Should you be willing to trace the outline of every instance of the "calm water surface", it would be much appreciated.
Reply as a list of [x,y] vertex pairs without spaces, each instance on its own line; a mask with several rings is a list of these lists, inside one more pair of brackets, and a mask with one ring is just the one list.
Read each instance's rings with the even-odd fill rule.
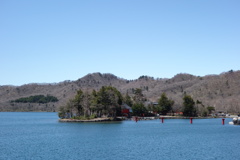
[[102,160],[135,159],[142,160],[157,159],[188,160],[203,160],[201,159],[217,160],[240,159],[240,153],[239,149],[240,143],[240,126],[227,125],[231,119],[226,119],[226,125],[221,125],[221,119],[209,119],[193,120],[193,124],[189,124],[189,120],[165,120],[163,125],[160,120],[138,121],[140,122],[127,121],[111,123],[64,123],[58,122],[57,113],[7,113],[2,112],[0,115],[0,160],[24,160],[32,159],[36,160],[44,159],[49,160],[54,159],[58,159],[92,160]]

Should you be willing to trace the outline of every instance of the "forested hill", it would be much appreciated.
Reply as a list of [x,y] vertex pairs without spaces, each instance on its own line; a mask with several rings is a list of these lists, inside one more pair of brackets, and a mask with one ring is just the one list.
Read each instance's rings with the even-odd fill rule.
[[[155,102],[164,91],[167,95],[167,96],[175,101],[173,108],[177,109],[182,106],[182,98],[184,93],[191,95],[195,101],[200,100],[205,106],[214,106],[218,110],[232,112],[240,112],[240,71],[231,71],[233,70],[218,75],[209,75],[202,77],[186,74],[178,74],[170,79],[155,78],[147,76],[142,76],[134,80],[127,80],[116,76],[112,74],[105,74],[97,73],[89,74],[75,81],[68,81],[52,84],[30,84],[19,86],[0,86],[0,111],[55,111],[60,106],[65,104],[67,100],[73,97],[79,89],[91,92],[93,89],[98,90],[103,86],[114,86],[123,94],[128,93],[131,97],[135,88],[140,88],[148,101]],[[38,95],[50,95],[56,97],[59,101],[44,103],[13,103],[14,100],[26,97],[35,96]]]

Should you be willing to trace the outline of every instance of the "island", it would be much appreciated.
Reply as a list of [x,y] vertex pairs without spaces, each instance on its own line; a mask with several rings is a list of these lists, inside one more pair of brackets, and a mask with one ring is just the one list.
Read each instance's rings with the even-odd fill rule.
[[159,97],[158,102],[153,103],[149,103],[142,93],[142,90],[138,88],[134,90],[133,96],[130,96],[127,92],[124,96],[115,87],[109,86],[103,86],[97,91],[92,89],[91,93],[88,91],[78,90],[74,98],[68,100],[66,104],[60,107],[58,114],[60,122],[94,122],[113,121],[117,121],[134,117],[140,117],[137,119],[154,119],[150,117],[160,118],[161,116],[167,118],[187,118],[191,117],[200,118],[206,118],[214,111],[214,107],[209,106],[205,107],[199,100],[195,101],[193,99],[190,95],[185,94],[183,98],[183,105],[181,109],[182,110],[174,111],[172,107],[174,105],[174,101],[170,98],[167,97],[166,93],[162,93],[160,99]]

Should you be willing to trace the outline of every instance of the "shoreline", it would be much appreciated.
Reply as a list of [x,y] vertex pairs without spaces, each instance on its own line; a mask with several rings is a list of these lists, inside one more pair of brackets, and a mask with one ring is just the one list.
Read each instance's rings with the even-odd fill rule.
[[[62,122],[113,122],[125,120],[133,120],[135,116],[131,117],[133,118],[117,117],[117,120],[114,120],[110,118],[96,118],[87,120],[73,119],[60,119],[57,121]],[[207,119],[224,118],[232,118],[230,117],[189,117],[173,116],[162,116],[158,117],[138,117],[138,120],[148,120],[163,119],[161,118],[166,119],[191,119],[189,118],[196,119]]]
[[72,119],[59,119],[59,122],[100,122],[113,121],[109,118],[93,118],[95,119],[86,120]]

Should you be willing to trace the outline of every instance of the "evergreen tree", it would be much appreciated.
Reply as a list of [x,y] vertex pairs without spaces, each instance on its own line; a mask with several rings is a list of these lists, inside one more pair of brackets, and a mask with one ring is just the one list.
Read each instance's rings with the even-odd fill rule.
[[97,94],[95,101],[95,105],[99,108],[101,108],[100,110],[100,114],[110,115],[114,117],[116,117],[117,113],[120,109],[121,111],[121,106],[119,105],[122,105],[123,99],[121,93],[115,88],[111,86],[105,87],[103,86]]
[[133,115],[138,116],[143,116],[143,114],[147,114],[147,110],[144,105],[143,103],[135,103],[132,108],[133,114]]
[[215,107],[209,106],[207,107],[208,113],[212,113],[212,111],[215,111]]
[[100,117],[103,115],[108,116],[115,117],[119,114],[120,116],[121,110],[121,106],[123,102],[123,98],[120,92],[115,88],[111,86],[103,86],[97,93],[94,89],[90,95],[88,92],[83,92],[82,90],[78,90],[76,95],[75,95],[74,99],[68,101],[66,105],[66,106],[60,108],[59,113],[59,117],[71,118],[74,114],[75,115],[77,119],[93,117],[97,116]]
[[163,93],[158,101],[159,110],[160,110],[163,115],[165,115],[170,111],[172,110],[172,107],[174,103],[174,101],[170,99],[168,99],[165,93]]
[[66,111],[64,106],[61,106],[59,109],[58,114],[59,118],[64,119],[62,118],[66,118]]
[[66,107],[65,111],[67,115],[68,113],[68,118],[71,118],[73,115],[74,106],[74,102],[71,98],[67,103],[65,109]]
[[124,104],[125,102],[128,106],[132,107],[133,103],[131,98],[128,94],[127,92],[124,98]]
[[186,116],[191,117],[189,116],[194,116],[198,115],[196,113],[195,103],[191,96],[187,95],[186,94],[183,98],[183,115]]
[[27,97],[17,99],[10,102],[21,103],[46,103],[53,102],[57,102],[58,100],[56,97],[48,95],[47,96],[41,95],[37,95],[33,96]]
[[79,116],[83,114],[83,91],[82,90],[78,90],[77,93],[77,94],[73,100],[74,101],[74,105],[77,110],[77,116]]

